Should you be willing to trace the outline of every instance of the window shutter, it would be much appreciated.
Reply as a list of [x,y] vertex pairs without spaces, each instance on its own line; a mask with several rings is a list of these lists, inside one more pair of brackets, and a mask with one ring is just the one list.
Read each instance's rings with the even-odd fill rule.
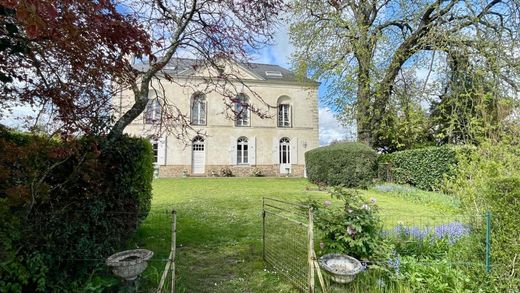
[[237,165],[237,139],[233,137],[230,137],[230,146],[229,150],[230,160],[230,165]]
[[166,150],[167,152],[166,143],[166,138],[160,138],[158,141],[157,160],[159,165],[166,165]]
[[293,107],[291,104],[289,107],[289,127],[294,127],[293,122],[294,121],[293,116]]
[[298,139],[299,138],[295,137],[291,139],[290,144],[290,153],[291,159],[290,157],[291,163],[291,164],[296,165],[298,164]]
[[256,136],[255,138],[254,136],[249,139],[248,149],[249,155],[249,161],[250,165],[256,165]]
[[279,164],[279,140],[277,137],[273,137],[272,148],[272,163],[275,164]]

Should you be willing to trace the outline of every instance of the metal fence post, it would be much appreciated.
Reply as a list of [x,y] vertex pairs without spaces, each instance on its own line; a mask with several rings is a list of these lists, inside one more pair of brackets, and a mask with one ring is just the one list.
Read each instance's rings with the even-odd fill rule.
[[491,251],[491,212],[487,210],[486,215],[486,244],[485,261],[485,265],[486,273],[490,273],[491,267],[491,255],[490,257]]
[[262,241],[263,247],[262,254],[264,262],[266,261],[266,246],[265,239],[266,235],[265,231],[266,221],[265,202],[265,197],[263,197],[262,200]]

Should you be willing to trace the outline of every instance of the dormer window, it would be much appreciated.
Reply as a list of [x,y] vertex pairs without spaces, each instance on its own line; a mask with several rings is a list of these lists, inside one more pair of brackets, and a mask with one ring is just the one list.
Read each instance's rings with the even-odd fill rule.
[[157,99],[152,99],[148,101],[145,111],[145,115],[144,120],[145,124],[154,124],[160,122],[161,118],[162,110],[161,105],[159,99],[155,98]]
[[283,77],[282,73],[279,71],[265,71],[266,76],[269,77],[275,77],[279,78]]
[[247,96],[244,94],[239,94],[237,97],[235,104],[235,125],[238,126],[250,126],[250,116],[249,103],[248,105],[249,100]]
[[201,93],[197,93],[192,97],[191,106],[191,124],[194,125],[206,125],[206,99],[205,95]]

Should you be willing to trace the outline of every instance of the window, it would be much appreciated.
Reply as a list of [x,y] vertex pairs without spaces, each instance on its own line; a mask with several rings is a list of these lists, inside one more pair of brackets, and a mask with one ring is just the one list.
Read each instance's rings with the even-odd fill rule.
[[278,127],[289,127],[291,126],[290,117],[290,105],[288,104],[282,104],[278,105]]
[[153,124],[159,122],[160,122],[162,110],[161,105],[158,99],[152,99],[148,101],[145,111],[145,115],[144,119],[146,124]]
[[248,139],[245,137],[240,137],[237,141],[237,164],[248,164]]
[[192,142],[192,150],[195,151],[204,151],[204,139],[202,137],[198,136],[194,138]]
[[158,142],[156,141],[152,141],[153,155],[153,161],[154,163],[158,163]]
[[271,77],[283,77],[282,73],[279,71],[265,71],[266,76]]
[[199,94],[195,94],[192,98],[191,111],[191,124],[194,125],[205,125],[206,123],[206,99],[204,95],[200,93],[197,93]]
[[235,104],[235,113],[236,117],[235,125],[238,126],[249,126],[250,124],[250,115],[249,111],[248,98],[247,96],[243,94],[239,94],[237,97]]
[[281,138],[279,144],[279,158],[280,164],[290,164],[290,140],[287,138]]

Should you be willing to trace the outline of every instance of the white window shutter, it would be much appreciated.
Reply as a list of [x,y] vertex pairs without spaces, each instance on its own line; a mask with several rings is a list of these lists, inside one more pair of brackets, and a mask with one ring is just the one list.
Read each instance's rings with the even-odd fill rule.
[[279,164],[279,140],[277,137],[273,137],[272,148],[272,158],[273,164]]
[[158,143],[157,156],[157,163],[160,165],[166,165],[166,139],[164,138],[160,138],[157,143]]
[[237,165],[237,139],[234,137],[230,137],[230,145],[229,149],[230,161],[230,165]]
[[290,159],[291,164],[296,165],[298,164],[298,139],[299,138],[295,137],[291,139],[290,144]]
[[248,143],[248,147],[249,149],[248,154],[249,152],[249,161],[250,165],[256,165],[256,137],[252,136],[254,137],[251,137]]

